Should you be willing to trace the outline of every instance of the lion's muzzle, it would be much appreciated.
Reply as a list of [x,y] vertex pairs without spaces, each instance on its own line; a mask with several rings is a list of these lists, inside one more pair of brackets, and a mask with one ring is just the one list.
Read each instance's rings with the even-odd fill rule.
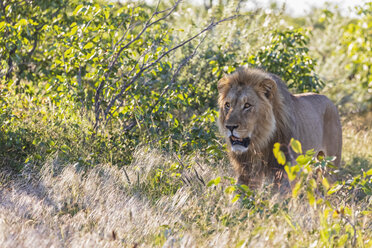
[[232,146],[237,145],[238,145],[242,146],[246,148],[248,147],[250,143],[250,139],[249,137],[243,138],[238,138],[233,135],[230,136],[230,141],[232,145]]

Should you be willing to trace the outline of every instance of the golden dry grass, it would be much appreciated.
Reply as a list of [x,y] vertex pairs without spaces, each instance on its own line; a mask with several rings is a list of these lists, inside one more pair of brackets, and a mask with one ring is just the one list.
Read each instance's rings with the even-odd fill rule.
[[[31,169],[25,169],[22,174],[15,177],[3,172],[1,177],[3,182],[0,189],[0,247],[7,247],[318,247],[337,246],[344,234],[349,236],[346,246],[371,247],[371,215],[361,215],[362,211],[371,210],[371,198],[353,202],[339,201],[340,207],[347,206],[351,209],[350,223],[329,213],[326,206],[321,204],[316,208],[310,207],[304,198],[291,199],[284,202],[265,192],[255,192],[255,208],[244,207],[241,202],[231,203],[232,196],[223,192],[229,184],[228,180],[223,180],[218,186],[206,187],[198,178],[193,168],[197,171],[198,176],[206,182],[218,176],[233,176],[227,161],[203,163],[199,156],[180,158],[185,168],[181,174],[183,184],[175,193],[163,194],[159,193],[162,183],[151,184],[154,173],[165,165],[175,163],[175,155],[163,153],[155,149],[138,148],[133,163],[124,168],[103,164],[84,171],[76,165],[59,164],[56,158],[43,166],[40,174]],[[342,176],[348,173],[358,174],[358,170],[370,168],[372,163],[371,143],[372,133],[368,116],[344,121],[344,168]],[[358,231],[350,236],[353,226]],[[325,243],[326,235],[330,235],[329,242]],[[354,168],[355,161],[359,161]]]

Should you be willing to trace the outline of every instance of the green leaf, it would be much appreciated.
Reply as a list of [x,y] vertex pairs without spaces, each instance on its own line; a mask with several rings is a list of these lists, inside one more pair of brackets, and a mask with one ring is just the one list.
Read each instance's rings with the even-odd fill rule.
[[298,181],[292,191],[292,195],[294,198],[297,197],[297,196],[302,185],[301,181]]
[[0,29],[1,31],[6,24],[5,21],[1,21],[3,22],[0,22]]
[[244,184],[240,185],[240,186],[244,191],[245,192],[250,192],[250,190],[248,186]]
[[273,153],[279,164],[284,165],[286,164],[286,160],[285,155],[280,149],[280,144],[278,143],[276,143],[274,144]]
[[345,234],[341,236],[338,240],[337,246],[340,247],[345,247],[345,243],[347,242],[349,235],[347,234]]
[[296,141],[293,137],[290,142],[290,144],[294,152],[296,152],[298,154],[302,154],[302,149],[301,144],[297,139]]
[[287,166],[284,167],[286,172],[287,172],[288,178],[291,182],[292,181],[297,177],[297,173],[300,169],[298,165],[292,166],[285,165]]
[[244,247],[246,246],[244,245],[246,241],[244,240],[240,240],[240,241],[236,243],[235,248],[239,248]]
[[277,159],[279,164],[284,165],[286,164],[286,159],[285,154],[281,151],[278,152],[278,157]]
[[17,25],[22,26],[24,26],[28,24],[27,20],[25,19],[21,19],[18,23]]
[[79,27],[78,26],[74,26],[69,33],[65,34],[68,36],[72,36],[75,35]]
[[73,56],[73,48],[71,47],[64,52],[64,56],[65,58],[69,58]]
[[335,193],[340,190],[343,186],[344,185],[339,184],[334,186],[327,192],[327,195],[331,195]]
[[296,159],[296,162],[301,165],[305,165],[309,163],[312,159],[312,157],[310,157],[306,155],[307,156],[303,155],[299,155]]
[[311,205],[315,207],[316,202],[315,199],[314,194],[311,190],[307,190],[307,197],[310,205]]
[[60,147],[63,152],[66,153],[71,150],[70,147],[67,146],[67,145],[63,145]]
[[220,183],[221,177],[216,177],[218,178],[213,179],[208,182],[207,187],[210,187],[214,185],[218,185]]
[[322,180],[322,184],[326,190],[328,190],[330,186],[328,180],[324,177]]
[[229,186],[225,189],[225,193],[230,194],[236,191],[234,190],[236,189],[235,186]]
[[220,183],[221,179],[221,177],[218,177],[214,179],[215,183],[215,185],[218,185]]
[[81,4],[77,6],[73,12],[74,17],[75,16],[80,13],[80,12],[84,6],[84,5]]
[[175,117],[174,122],[174,127],[178,127],[179,126],[179,122]]
[[273,152],[274,155],[276,159],[277,158],[277,154],[280,149],[280,144],[279,143],[275,143],[274,145]]
[[93,47],[95,45],[91,42],[87,43],[83,48],[84,49],[89,49]]
[[210,187],[214,185],[214,180],[213,179],[211,180],[207,183],[207,187]]
[[286,161],[285,155],[280,149],[280,144],[278,143],[276,143],[274,144],[273,153],[279,164],[284,165],[285,165]]
[[183,94],[179,93],[181,94],[178,94],[177,96],[179,99],[184,100]]
[[236,196],[232,199],[232,203],[234,203],[238,200],[239,200],[241,195],[239,194],[235,195]]

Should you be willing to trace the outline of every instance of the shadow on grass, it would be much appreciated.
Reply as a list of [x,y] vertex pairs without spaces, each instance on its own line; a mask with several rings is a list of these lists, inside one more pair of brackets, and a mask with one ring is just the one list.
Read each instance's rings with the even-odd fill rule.
[[360,175],[363,171],[365,172],[372,168],[372,158],[370,158],[355,156],[357,157],[353,157],[351,161],[347,163],[341,168],[340,169],[340,175],[338,176],[342,177],[348,175],[355,176]]
[[29,154],[30,154],[36,149],[32,143],[33,135],[29,132],[31,131],[21,128],[14,131],[0,132],[0,167],[3,168],[9,169],[16,172],[20,172],[21,169],[24,164],[25,160]]

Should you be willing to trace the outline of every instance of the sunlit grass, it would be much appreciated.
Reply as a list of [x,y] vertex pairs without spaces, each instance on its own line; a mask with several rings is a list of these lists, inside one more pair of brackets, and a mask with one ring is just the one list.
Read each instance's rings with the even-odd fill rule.
[[343,153],[342,157],[344,162],[344,167],[348,172],[353,173],[361,173],[361,170],[367,171],[367,170],[372,168],[372,149],[371,151],[372,143],[372,113],[370,112],[360,116],[356,115],[351,116],[347,118],[344,122],[343,127]]
[[[131,247],[137,245],[141,247],[157,246],[174,247],[262,247],[294,246],[305,247],[349,246],[353,245],[361,247],[371,245],[371,226],[370,215],[361,215],[362,211],[371,210],[371,206],[367,199],[350,203],[340,201],[338,208],[348,206],[351,212],[350,225],[344,219],[327,210],[326,206],[321,204],[316,208],[310,207],[305,198],[295,198],[284,201],[264,191],[255,192],[256,208],[246,208],[240,202],[232,203],[233,195],[227,194],[223,190],[231,183],[222,176],[234,176],[226,160],[221,162],[214,161],[206,162],[199,156],[188,156],[184,157],[166,153],[153,148],[144,147],[137,149],[134,160],[130,165],[120,168],[115,165],[102,164],[87,170],[76,164],[61,164],[58,160],[52,158],[44,165],[38,175],[31,169],[24,169],[22,174],[7,181],[0,189],[0,243],[2,247],[33,247],[37,246],[74,247]],[[368,148],[371,143],[372,130],[364,126],[365,117],[353,118],[353,125],[344,121],[344,157],[345,173],[359,174],[361,168],[367,169],[371,164],[371,152]],[[207,187],[203,184],[218,176],[223,178],[218,186]],[[178,185],[177,191],[167,191],[167,185]],[[181,169],[174,169],[175,163],[185,166]],[[351,235],[353,226],[357,229],[355,237]],[[160,171],[164,174],[162,178],[154,176]],[[172,170],[179,173],[179,176],[172,176]],[[355,159],[366,162],[356,164]],[[332,201],[338,201],[336,195]],[[342,243],[346,237],[348,242]],[[170,180],[168,184],[163,180]]]

